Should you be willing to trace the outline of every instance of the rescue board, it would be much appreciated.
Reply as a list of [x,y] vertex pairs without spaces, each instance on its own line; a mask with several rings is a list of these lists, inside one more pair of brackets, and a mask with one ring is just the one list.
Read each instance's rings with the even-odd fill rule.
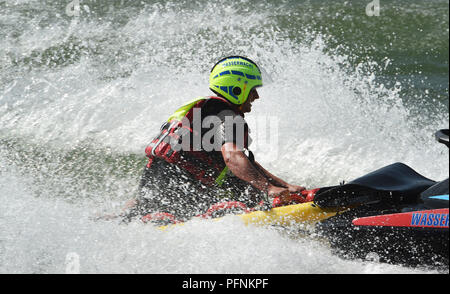
[[[323,209],[311,202],[306,202],[308,203],[297,204],[273,208],[266,211],[255,211],[243,214],[236,215],[236,217],[240,218],[245,225],[250,225],[265,226],[272,225],[287,226],[298,223],[312,224],[331,217],[344,210],[341,208],[329,208]],[[177,224],[169,225],[159,227],[162,231],[174,226],[184,225],[184,223]],[[222,218],[216,218],[212,220],[219,220]]]

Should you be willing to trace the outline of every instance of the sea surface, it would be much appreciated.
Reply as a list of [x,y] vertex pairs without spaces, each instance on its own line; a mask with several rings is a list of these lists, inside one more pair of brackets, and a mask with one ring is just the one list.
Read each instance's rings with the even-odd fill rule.
[[211,95],[208,86],[209,73],[216,60],[229,55],[244,55],[254,60],[268,72],[272,81],[260,89],[260,97],[247,117],[255,142],[253,149],[256,159],[269,170],[290,182],[312,188],[348,181],[388,164],[402,161],[428,178],[441,181],[449,176],[449,149],[435,141],[433,132],[449,126],[449,2],[442,0],[382,0],[378,10],[371,9],[369,0],[342,1],[330,0],[132,1],[81,0],[77,1],[0,0],[0,273],[268,273],[318,274],[333,273],[399,274],[408,273],[448,273],[448,269],[412,268],[369,260],[347,260],[335,255],[326,243],[311,236],[291,237],[292,230],[284,231],[278,228],[246,227],[232,215],[221,221],[192,221],[167,233],[136,221],[124,226],[115,220],[96,220],[97,216],[119,212],[127,200],[135,195],[139,179],[146,161],[144,149],[163,121],[185,102],[199,96]]

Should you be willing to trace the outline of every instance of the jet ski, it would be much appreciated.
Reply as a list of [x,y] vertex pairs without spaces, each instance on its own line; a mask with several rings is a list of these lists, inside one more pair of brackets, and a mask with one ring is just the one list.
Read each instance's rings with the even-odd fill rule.
[[[440,264],[448,266],[449,252],[449,179],[437,182],[421,175],[403,163],[395,163],[374,171],[364,176],[342,185],[328,188],[316,194],[314,198],[314,203],[321,208],[328,209],[339,207],[352,207],[351,209],[321,221],[316,226],[316,232],[328,239],[332,248],[340,255],[351,258],[365,258],[369,256],[381,261],[398,264],[414,265],[433,265]],[[449,146],[449,130],[439,130],[435,135],[438,142]]]
[[[292,205],[280,206],[276,197],[269,208],[258,210],[245,208],[240,202],[220,203],[205,214],[197,217],[218,219],[225,214],[238,211],[238,216],[246,225],[266,225],[289,226],[293,224],[312,224],[317,235],[327,240],[335,252],[341,256],[351,258],[376,259],[382,262],[410,265],[444,264],[448,266],[449,248],[449,178],[438,182],[424,177],[405,164],[398,162],[381,168],[347,183],[335,186],[325,187],[304,191],[299,195],[293,195]],[[449,146],[449,129],[438,131],[435,135],[438,142]],[[155,214],[142,217],[144,221],[167,219],[166,214]],[[165,230],[173,225],[159,227]]]

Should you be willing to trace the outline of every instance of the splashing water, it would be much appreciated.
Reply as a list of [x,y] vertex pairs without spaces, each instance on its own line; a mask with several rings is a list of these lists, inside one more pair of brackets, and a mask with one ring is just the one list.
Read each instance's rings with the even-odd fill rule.
[[[207,85],[210,67],[222,56],[240,54],[252,58],[270,72],[274,82],[260,89],[260,97],[248,119],[254,140],[266,131],[267,124],[261,124],[257,119],[270,116],[276,120],[276,144],[256,144],[254,152],[258,161],[285,179],[312,188],[348,180],[396,161],[404,162],[427,177],[440,180],[448,176],[448,152],[433,140],[433,131],[448,126],[448,87],[442,92],[439,69],[429,75],[438,75],[433,91],[443,93],[437,101],[431,101],[425,91],[417,90],[413,100],[409,95],[416,84],[405,82],[402,71],[391,74],[390,64],[398,65],[395,60],[361,51],[353,42],[365,45],[364,36],[347,36],[344,20],[340,33],[319,29],[325,24],[330,28],[341,14],[363,27],[374,21],[355,13],[359,9],[357,4],[338,5],[323,0],[323,5],[291,1],[270,1],[264,4],[243,0],[223,4],[210,1],[170,1],[124,2],[83,1],[78,18],[65,14],[68,1],[9,1],[0,3],[0,166],[0,273],[65,273],[67,255],[73,253],[79,258],[79,270],[83,273],[411,273],[435,272],[428,269],[412,269],[366,261],[343,260],[333,255],[327,245],[310,238],[292,239],[272,228],[246,227],[231,216],[219,221],[195,221],[168,232],[162,232],[151,226],[135,223],[124,225],[111,221],[93,221],[94,215],[119,210],[125,201],[133,196],[145,161],[143,150],[160,125],[179,105],[197,96],[210,95]],[[435,6],[425,7],[433,19],[441,1],[433,1]],[[408,8],[397,7],[405,22],[408,17]],[[335,46],[340,37],[348,41]],[[361,14],[364,14],[365,1],[361,1]],[[442,58],[448,67],[448,54]]]

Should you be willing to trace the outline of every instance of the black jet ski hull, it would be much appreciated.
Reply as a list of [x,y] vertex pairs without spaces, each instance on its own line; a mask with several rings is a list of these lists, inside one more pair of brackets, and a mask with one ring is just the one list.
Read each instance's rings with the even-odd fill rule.
[[[388,220],[395,216],[399,216],[406,213],[391,213],[384,215],[379,213],[374,217],[370,215],[374,213],[362,208],[341,214],[323,221],[316,226],[317,231],[328,239],[333,249],[341,255],[350,258],[376,258],[383,262],[410,265],[444,265],[448,265],[449,259],[449,247],[448,209],[439,213],[439,219],[429,217],[435,213],[430,210],[421,211],[416,213],[424,216],[420,217],[410,217],[409,225],[402,226],[382,221],[385,215]],[[420,225],[423,219],[427,222],[439,221],[439,226],[427,227]],[[363,221],[373,219],[372,223]]]
[[425,178],[409,167],[401,163],[396,163],[377,170],[346,184],[328,188],[316,194],[313,202],[323,208],[329,208],[337,206],[352,208],[347,211],[320,222],[316,227],[318,233],[322,236],[327,238],[337,253],[350,258],[365,258],[369,256],[378,258],[382,261],[391,263],[411,265],[448,265],[449,259],[449,211],[448,198],[449,190],[448,179],[438,182]]

